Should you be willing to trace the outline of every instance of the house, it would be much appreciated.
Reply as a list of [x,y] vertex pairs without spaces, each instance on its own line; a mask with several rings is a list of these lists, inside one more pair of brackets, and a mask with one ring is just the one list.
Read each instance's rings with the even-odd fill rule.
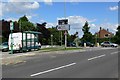
[[109,29],[105,29],[101,27],[100,28],[99,32],[95,33],[96,34],[98,38],[111,38],[115,35],[111,32],[109,32]]

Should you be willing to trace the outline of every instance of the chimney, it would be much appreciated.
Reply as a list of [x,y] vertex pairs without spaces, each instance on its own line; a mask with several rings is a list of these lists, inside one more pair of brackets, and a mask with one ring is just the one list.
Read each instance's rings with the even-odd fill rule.
[[108,33],[109,31],[109,29],[107,28]]
[[100,27],[100,30],[102,30],[102,27]]

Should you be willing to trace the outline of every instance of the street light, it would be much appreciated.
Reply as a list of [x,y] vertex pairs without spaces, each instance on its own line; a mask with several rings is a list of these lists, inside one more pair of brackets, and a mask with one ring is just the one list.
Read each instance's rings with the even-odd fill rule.
[[109,41],[111,41],[111,35],[109,34],[108,33]]
[[97,47],[97,34],[95,34],[95,43]]
[[51,33],[51,45],[53,48],[53,35]]
[[13,54],[13,41],[12,32],[14,28],[14,23],[12,22],[10,22],[10,26],[11,34],[11,45],[10,43],[11,47],[11,53],[9,54]]

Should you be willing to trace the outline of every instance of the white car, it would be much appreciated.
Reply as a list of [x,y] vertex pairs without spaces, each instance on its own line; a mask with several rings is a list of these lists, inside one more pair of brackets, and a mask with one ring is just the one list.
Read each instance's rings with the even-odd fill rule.
[[106,42],[102,42],[101,45],[103,47],[118,47],[118,44],[112,43],[108,41],[104,41]]

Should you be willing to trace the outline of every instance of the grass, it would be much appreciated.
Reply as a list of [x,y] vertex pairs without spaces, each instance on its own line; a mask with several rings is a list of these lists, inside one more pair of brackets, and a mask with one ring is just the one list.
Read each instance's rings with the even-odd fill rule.
[[66,48],[66,49],[63,47],[58,47],[60,48],[56,47],[57,48],[53,47],[55,48],[44,48],[39,51],[45,52],[56,51],[62,51],[75,50],[79,50],[83,48],[70,47]]

